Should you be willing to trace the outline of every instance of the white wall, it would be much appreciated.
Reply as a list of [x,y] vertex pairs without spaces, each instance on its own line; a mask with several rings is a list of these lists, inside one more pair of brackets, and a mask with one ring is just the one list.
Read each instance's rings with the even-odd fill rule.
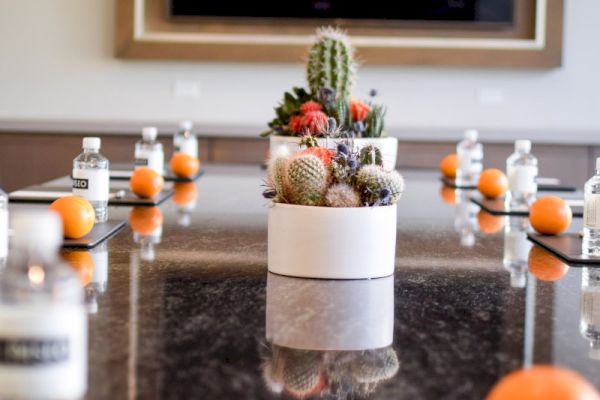
[[[272,117],[272,109],[287,88],[304,83],[303,65],[182,62],[126,61],[113,58],[113,0],[0,0],[0,127],[21,127],[40,121],[45,122],[119,124],[134,126],[150,122],[167,124],[183,118],[191,118],[204,125],[241,127],[230,132],[252,135]],[[435,139],[436,132],[453,132],[472,125],[502,136],[504,132],[529,132],[538,139],[560,134],[560,139],[600,143],[600,53],[598,49],[600,4],[599,0],[566,0],[564,67],[553,70],[519,70],[389,67],[365,67],[361,69],[357,95],[364,96],[371,87],[380,88],[381,98],[389,107],[388,126],[394,134]],[[174,80],[199,81],[202,95],[197,99],[174,98],[171,93]],[[477,103],[477,91],[481,88],[502,89],[505,99],[502,105],[486,106]]]

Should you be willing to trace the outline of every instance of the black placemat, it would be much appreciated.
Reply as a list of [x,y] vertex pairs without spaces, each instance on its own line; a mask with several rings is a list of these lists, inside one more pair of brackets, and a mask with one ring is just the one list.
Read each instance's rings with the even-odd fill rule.
[[105,240],[113,236],[122,229],[126,225],[126,221],[122,220],[108,220],[107,222],[101,223],[96,223],[91,231],[84,237],[77,239],[64,239],[63,244],[63,248],[78,248],[89,249],[93,248]]
[[[55,200],[60,197],[66,196],[72,194],[69,188],[57,188],[42,186],[32,186],[9,193],[9,202],[34,203],[51,203]],[[152,198],[140,198],[128,190],[118,190],[110,194],[109,202],[109,206],[155,206],[160,204],[173,195],[173,190],[168,190],[162,191],[156,196]],[[121,193],[121,196],[116,196],[117,193]]]
[[[176,182],[190,182],[194,181],[204,174],[204,172],[201,168],[196,174],[189,178],[185,178],[174,175],[171,171],[167,171],[163,177],[165,181]],[[111,169],[109,175],[111,180],[129,180],[133,174],[133,170],[126,167],[121,169]]]
[[[507,210],[505,206],[503,198],[495,199],[490,199],[479,197],[471,197],[471,201],[481,207],[485,211],[490,214],[495,215],[502,215],[525,216],[525,217],[529,216],[529,210],[523,211]],[[578,205],[571,205],[572,212],[574,217],[583,217],[583,207]],[[566,199],[567,203],[570,199]]]
[[534,233],[528,233],[528,238],[532,241],[550,252],[558,256],[569,263],[586,264],[600,264],[600,257],[592,257],[581,254],[582,244],[582,236],[578,233],[572,233],[553,236]]
[[[575,187],[557,184],[538,184],[538,191],[543,191],[566,192],[574,192],[577,190]],[[477,185],[456,185],[455,179],[451,178],[443,177],[443,176],[439,179],[447,186],[457,189],[477,189]]]

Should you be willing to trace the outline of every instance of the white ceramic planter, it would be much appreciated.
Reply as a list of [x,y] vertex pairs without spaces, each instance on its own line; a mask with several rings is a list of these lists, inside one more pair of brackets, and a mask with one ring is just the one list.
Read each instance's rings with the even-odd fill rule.
[[[384,167],[388,169],[395,169],[397,157],[398,145],[398,140],[394,137],[383,137],[379,138],[360,138],[352,139],[356,151],[367,145],[371,144],[379,148],[382,153]],[[300,143],[301,138],[289,136],[282,136],[270,135],[270,153],[272,156],[279,155],[289,155],[294,154],[302,150]],[[318,146],[335,149],[338,142],[344,139],[324,138],[317,138]]]
[[395,262],[396,232],[397,223],[396,219],[397,205],[374,207],[342,208],[305,206],[275,203],[269,211],[268,230],[268,268],[271,272],[287,276],[328,279],[364,279],[384,277],[393,274]]
[[391,345],[393,340],[394,312],[394,287],[393,276],[380,279],[341,281],[301,279],[269,274],[267,284],[266,321],[266,339],[276,345],[291,348],[307,350],[354,351],[382,348]]

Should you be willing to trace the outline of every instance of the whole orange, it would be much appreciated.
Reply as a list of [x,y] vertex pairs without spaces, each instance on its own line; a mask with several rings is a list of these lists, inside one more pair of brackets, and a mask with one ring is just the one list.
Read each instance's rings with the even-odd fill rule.
[[143,167],[135,170],[130,180],[129,185],[132,192],[138,196],[144,198],[154,197],[164,188],[164,178],[153,169],[147,167]]
[[528,258],[528,269],[538,280],[551,282],[559,280],[565,276],[569,270],[569,266],[553,255],[538,246],[533,246],[530,251]]
[[444,185],[443,184],[440,190],[440,195],[444,203],[448,204],[453,205],[457,204],[457,201],[456,190],[448,186]]
[[134,207],[129,214],[129,223],[132,230],[137,233],[143,236],[147,236],[150,235],[160,227],[163,225],[163,215],[158,207]]
[[505,174],[501,171],[497,169],[485,169],[481,174],[479,178],[478,187],[479,192],[483,195],[488,198],[497,198],[504,195],[508,188],[508,180]]
[[600,396],[594,387],[580,375],[572,371],[558,367],[541,365],[515,371],[502,378],[493,388],[486,398],[486,400],[599,400]]
[[439,165],[440,170],[443,175],[448,178],[456,178],[456,171],[458,167],[458,157],[456,153],[450,154],[445,156],[441,161]]
[[64,260],[68,262],[73,269],[77,272],[80,278],[83,287],[87,286],[91,281],[93,276],[94,270],[94,262],[92,257],[89,251],[62,251],[61,254]]
[[483,210],[480,210],[477,215],[477,219],[480,230],[482,232],[485,234],[494,234],[498,232],[504,228],[505,222],[504,217],[500,216],[496,216],[488,213]]
[[532,227],[538,232],[542,234],[554,235],[562,233],[568,229],[572,221],[572,210],[565,200],[555,196],[548,196],[539,199],[532,204],[529,213],[529,217]]
[[195,175],[198,171],[200,166],[199,160],[187,154],[183,153],[175,153],[172,157],[170,161],[170,167],[172,172],[179,177],[190,178]]
[[185,206],[191,203],[197,199],[198,195],[198,190],[194,182],[179,182],[174,185],[174,189],[173,202],[180,206]]
[[67,196],[55,200],[49,207],[49,209],[59,214],[63,222],[64,236],[71,239],[78,239],[88,234],[94,226],[95,220],[95,211],[89,201],[77,196]]

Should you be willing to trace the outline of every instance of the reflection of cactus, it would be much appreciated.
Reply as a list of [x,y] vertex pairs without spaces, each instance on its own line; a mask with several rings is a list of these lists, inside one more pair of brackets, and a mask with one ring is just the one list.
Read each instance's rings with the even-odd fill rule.
[[377,147],[373,145],[368,145],[360,149],[360,160],[361,164],[366,165],[372,164],[377,165],[383,165],[383,162],[381,150]]
[[365,120],[364,119],[365,129],[363,133],[363,137],[381,137],[383,132],[384,126],[384,121],[386,110],[384,106],[380,105],[373,105]]
[[283,361],[282,380],[283,386],[288,392],[299,395],[315,394],[324,388],[324,384],[325,380],[321,370],[322,353],[317,351],[286,349],[282,353]]
[[369,205],[384,205],[395,204],[399,198],[404,188],[404,181],[401,175],[396,170],[386,171],[381,166],[375,165],[366,165],[361,168],[357,175],[357,184],[362,196],[362,200]]
[[354,80],[355,68],[355,64],[353,58],[353,50],[350,44],[347,35],[338,29],[328,27],[317,30],[317,38],[310,51],[307,67],[307,74],[309,85],[313,95],[318,94],[321,88],[329,88],[334,90],[340,98],[348,98]]
[[272,187],[276,193],[275,201],[281,203],[287,202],[287,197],[285,183],[286,168],[287,160],[284,158],[277,158],[272,160],[269,165],[269,177]]
[[362,383],[377,383],[395,376],[399,368],[399,362],[395,351],[391,348],[385,348],[387,349],[370,351],[366,352],[363,357],[356,358],[352,364],[352,374],[356,381]]
[[335,184],[328,189],[325,199],[326,204],[331,207],[361,207],[361,201],[360,196],[350,185],[343,183],[338,183],[340,184]]
[[328,172],[322,161],[318,157],[309,154],[298,156],[292,159],[289,163],[287,169],[287,187],[291,200],[294,204],[314,206],[322,205],[328,182]]

